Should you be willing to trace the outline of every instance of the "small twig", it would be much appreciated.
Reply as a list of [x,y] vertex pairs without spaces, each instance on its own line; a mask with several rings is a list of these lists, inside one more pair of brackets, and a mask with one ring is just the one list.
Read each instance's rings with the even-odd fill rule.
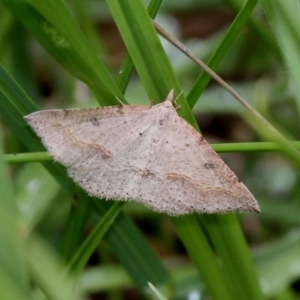
[[153,23],[156,29],[161,36],[165,38],[177,48],[187,56],[193,60],[195,62],[207,73],[222,86],[235,98],[245,107],[253,112],[255,109],[241,96],[231,87],[218,75],[202,61],[195,55],[185,46],[174,37],[166,31],[159,25],[154,21],[153,22]]

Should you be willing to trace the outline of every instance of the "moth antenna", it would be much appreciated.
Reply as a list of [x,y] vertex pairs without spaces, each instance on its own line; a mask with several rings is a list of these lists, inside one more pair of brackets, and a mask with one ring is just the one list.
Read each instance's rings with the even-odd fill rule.
[[120,99],[116,96],[115,98],[120,102],[122,106],[125,106],[125,102],[124,104],[121,99]]
[[177,102],[177,101],[183,93],[184,91],[185,90],[181,90],[181,91],[176,98],[177,99],[172,100],[173,105],[176,110],[180,108],[180,106]]
[[154,101],[155,100],[151,100],[150,103],[150,108],[151,108],[156,105]]
[[182,94],[183,94],[184,90],[182,89],[180,93],[178,95],[174,101],[177,101]]

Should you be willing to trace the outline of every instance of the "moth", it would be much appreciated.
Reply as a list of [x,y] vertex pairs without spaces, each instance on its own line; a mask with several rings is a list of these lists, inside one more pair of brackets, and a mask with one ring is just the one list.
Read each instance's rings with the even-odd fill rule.
[[235,211],[251,211],[260,212],[259,205],[251,193],[214,151],[206,141],[197,131],[178,115],[173,105],[173,89],[164,101],[158,105],[150,106],[128,105],[86,109],[65,109],[38,111],[25,117],[26,120],[40,138],[47,149],[54,159],[66,167],[69,175],[73,180],[91,195],[103,199],[128,201],[133,200],[142,203],[156,211],[166,213],[170,215],[179,215],[191,213],[223,213]]

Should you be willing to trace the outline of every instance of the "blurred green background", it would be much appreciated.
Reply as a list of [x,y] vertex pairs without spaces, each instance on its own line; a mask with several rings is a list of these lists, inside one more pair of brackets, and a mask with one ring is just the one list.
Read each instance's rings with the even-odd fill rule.
[[[58,0],[0,0],[0,140],[1,144],[0,177],[0,299],[165,299],[300,299],[300,230],[299,175],[300,156],[292,144],[272,133],[276,129],[288,140],[299,141],[300,79],[300,66],[299,1],[192,0],[188,1]],[[184,91],[178,101],[181,107],[179,114],[194,126],[198,125],[203,135],[258,200],[262,212],[224,215],[192,215],[176,218],[156,213],[137,203],[106,202],[89,197],[66,176],[66,170],[49,157],[38,139],[22,119],[24,115],[40,109],[63,108],[83,108],[118,104],[117,97],[125,103],[150,105],[150,100],[159,103],[173,87],[177,93]],[[151,17],[210,66],[273,125],[264,126],[223,88],[204,74],[198,66],[164,39],[158,37],[151,24]],[[149,281],[156,288],[149,288]],[[226,150],[221,146],[228,143]]]

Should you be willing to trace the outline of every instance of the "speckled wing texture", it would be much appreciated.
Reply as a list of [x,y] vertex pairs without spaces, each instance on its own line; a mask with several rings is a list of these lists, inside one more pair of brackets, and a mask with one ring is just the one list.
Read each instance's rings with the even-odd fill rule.
[[177,115],[172,103],[173,93],[172,90],[167,99],[160,104],[153,106],[117,106],[101,108],[38,111],[25,117],[27,121],[41,139],[45,146],[55,160],[66,166],[70,177],[91,195],[102,199],[119,200],[134,200],[142,203],[156,211],[166,213],[170,215],[181,215],[195,212],[200,213],[222,213],[236,211],[260,211],[258,203],[249,191],[213,150],[203,137],[184,120]]

